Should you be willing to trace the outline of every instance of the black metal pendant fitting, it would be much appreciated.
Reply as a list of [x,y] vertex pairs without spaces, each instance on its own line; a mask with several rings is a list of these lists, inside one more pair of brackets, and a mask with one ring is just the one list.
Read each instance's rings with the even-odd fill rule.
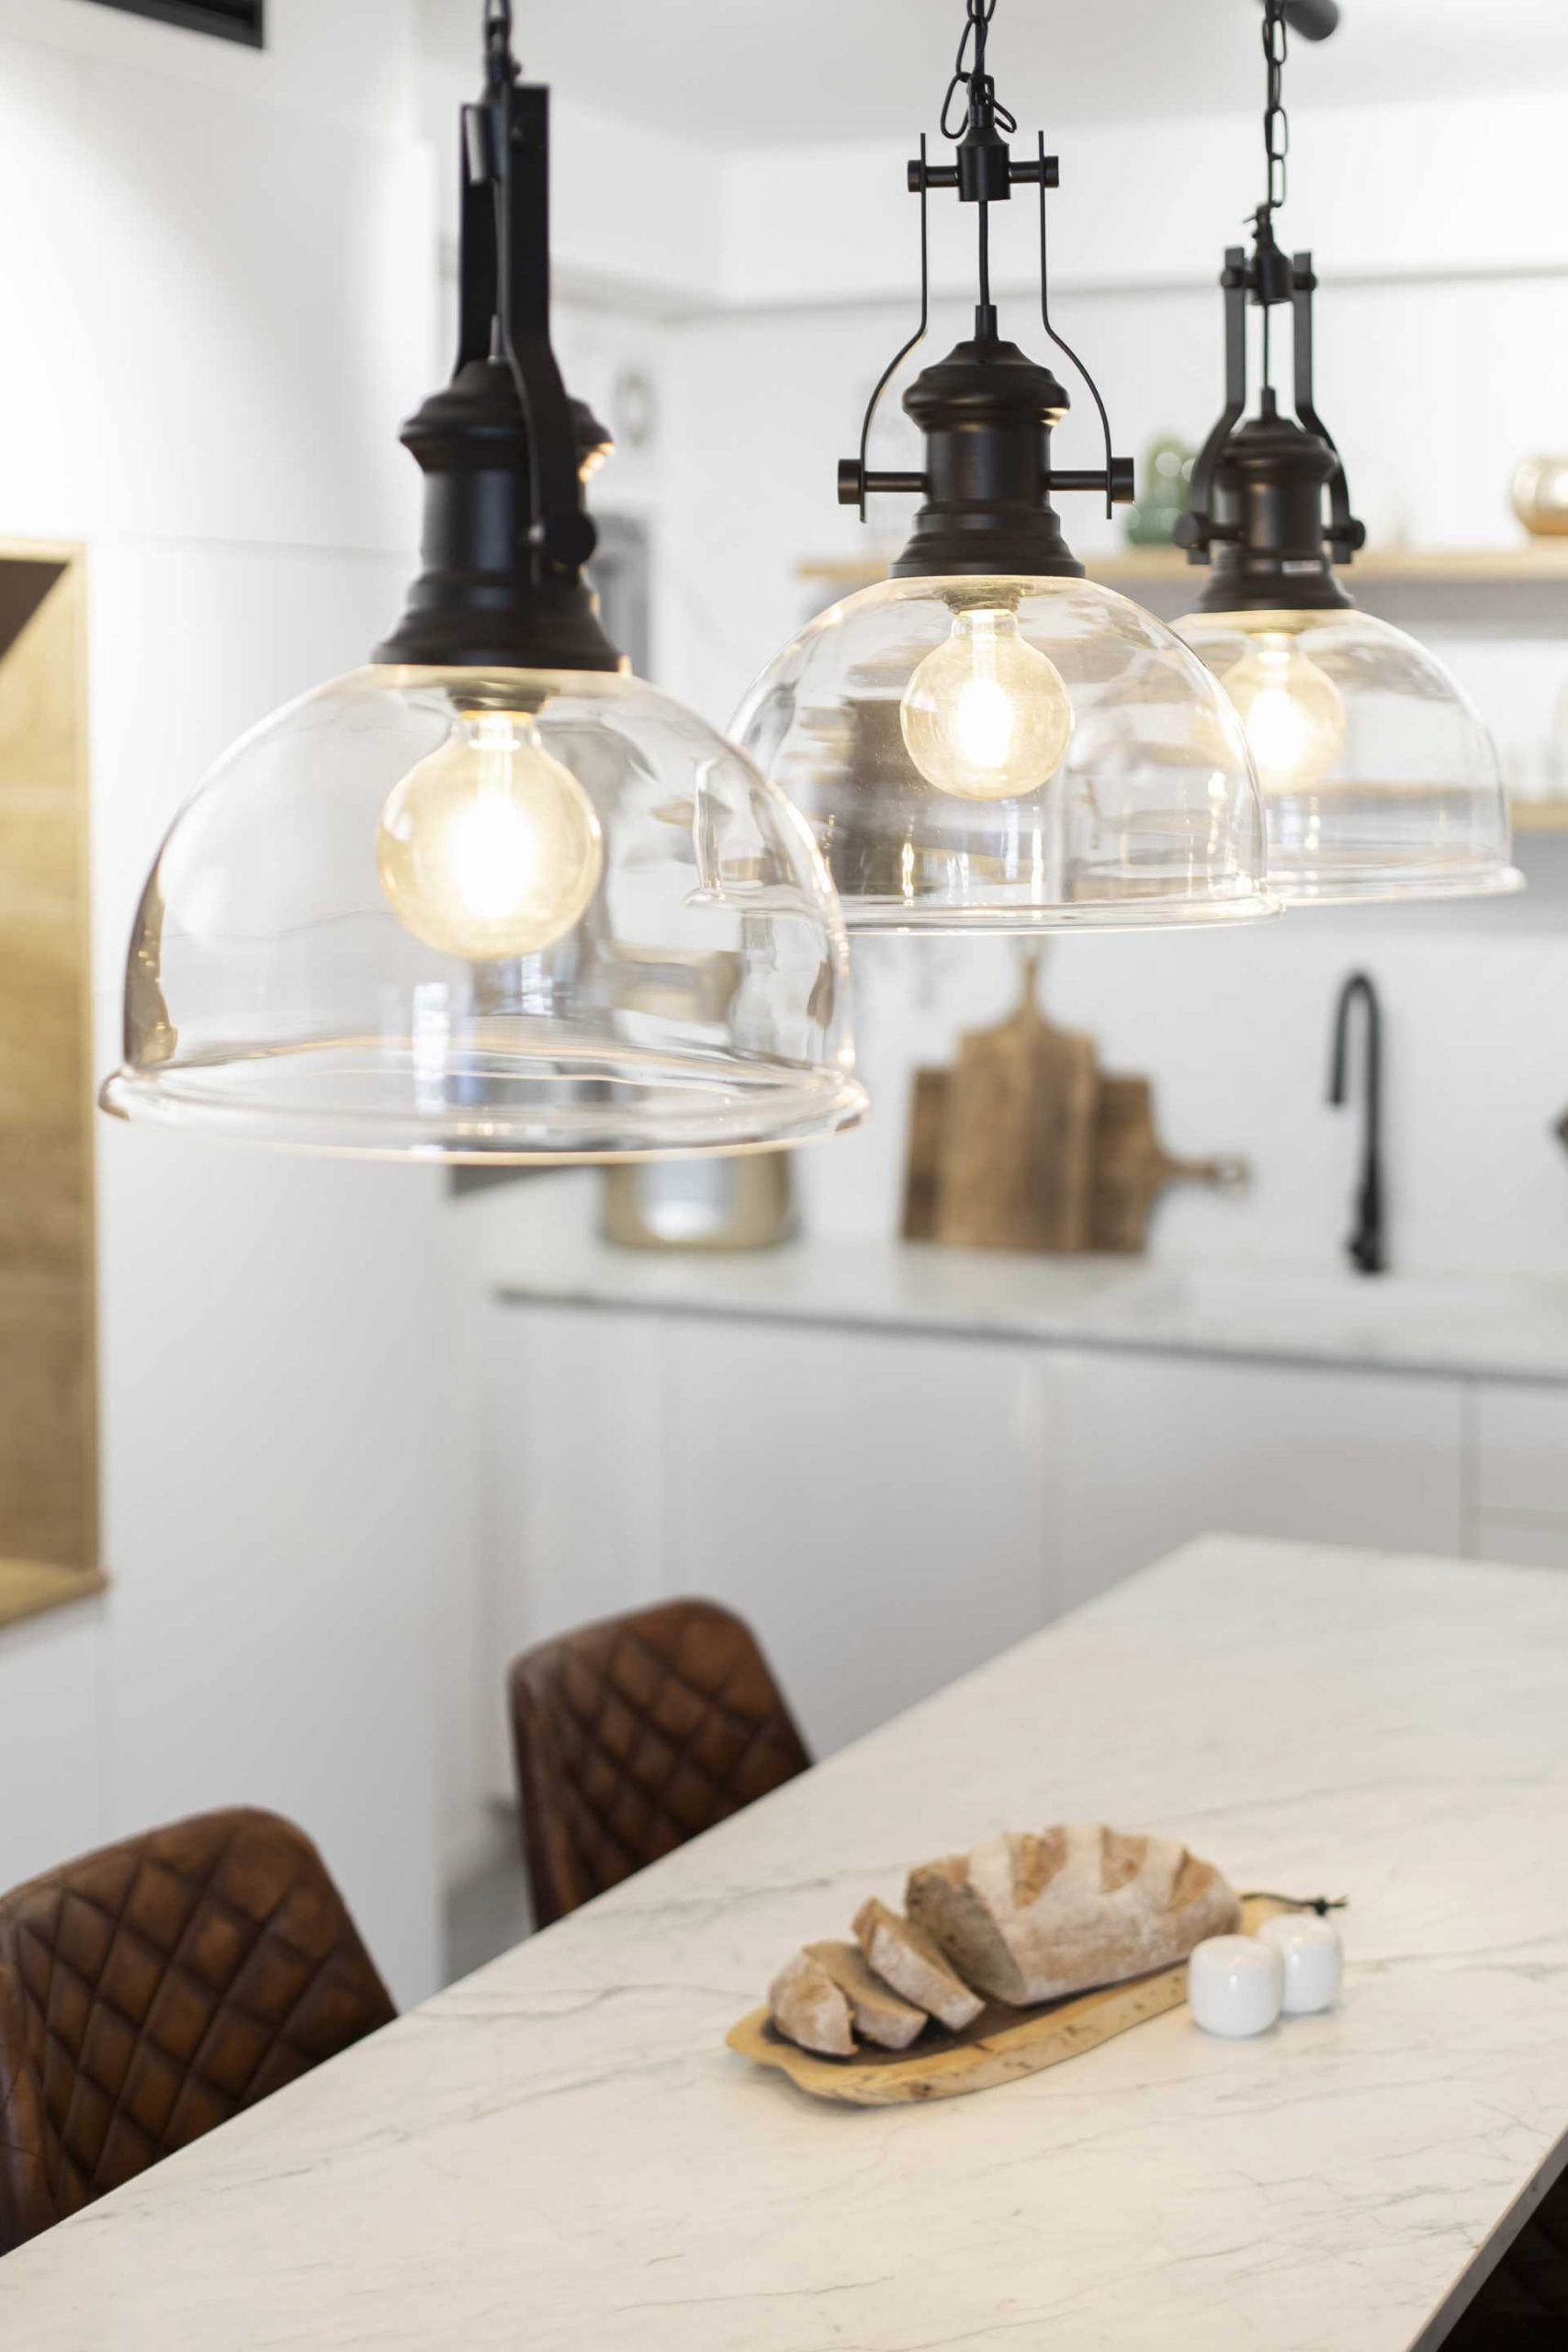
[[956,575],[1082,576],[1083,567],[1066,547],[1050,491],[1066,485],[1050,469],[1050,435],[1067,408],[1067,395],[1051,370],[1033,362],[1013,343],[992,339],[962,343],[942,360],[922,370],[904,396],[903,406],[924,435],[926,464],[919,484],[924,494],[909,541],[891,569],[895,577]]
[[[1034,160],[1014,164],[1003,132],[1017,126],[998,101],[985,63],[989,9],[983,0],[970,0],[965,34],[943,109],[942,131],[956,141],[956,161],[949,166],[928,163],[925,138],[907,168],[907,185],[920,201],[920,315],[916,330],[890,361],[872,393],[863,423],[859,456],[840,461],[839,503],[857,506],[863,522],[868,494],[911,493],[922,499],[910,539],[891,569],[895,577],[986,575],[1080,577],[1084,569],[1066,545],[1051,495],[1061,491],[1099,491],[1111,507],[1134,498],[1133,461],[1113,457],[1105,407],[1089,372],[1049,322],[1045,193],[1058,185],[1057,163],[1039,138]],[[930,303],[927,196],[931,189],[955,189],[961,202],[978,206],[979,291],[974,336],[916,377],[902,404],[925,438],[925,463],[919,472],[873,471],[867,462],[870,430],[882,394],[899,366],[926,334]],[[1041,316],[1045,334],[1083,378],[1100,415],[1105,453],[1103,469],[1063,470],[1052,468],[1049,436],[1069,408],[1068,395],[1053,373],[999,337],[989,287],[988,208],[1023,183],[1039,190]],[[962,134],[946,119],[959,87],[968,92]]]
[[452,381],[423,404],[400,436],[425,474],[423,564],[399,624],[372,657],[378,662],[425,666],[612,672],[626,666],[599,623],[596,600],[581,575],[597,537],[582,498],[581,469],[608,439],[586,407],[566,395],[549,335],[548,92],[519,81],[507,34],[490,42],[486,97],[465,109],[458,356]]
[[1232,432],[1218,458],[1213,478],[1208,582],[1197,607],[1211,612],[1268,609],[1307,610],[1346,608],[1354,601],[1335,573],[1324,517],[1324,497],[1339,462],[1325,439],[1279,412],[1271,392],[1265,392],[1260,414]]
[[[1188,510],[1179,520],[1175,537],[1191,562],[1210,565],[1212,576],[1197,605],[1206,612],[1337,609],[1354,603],[1333,567],[1349,562],[1365,539],[1364,526],[1351,514],[1344,462],[1316,411],[1314,393],[1312,297],[1316,286],[1309,252],[1288,257],[1274,242],[1267,207],[1262,209],[1253,255],[1241,247],[1228,249],[1221,282],[1225,300],[1226,403],[1193,469]],[[1289,304],[1292,315],[1294,417],[1280,414],[1271,386],[1264,385],[1258,416],[1240,423],[1247,400],[1247,311],[1248,304],[1264,309]]]

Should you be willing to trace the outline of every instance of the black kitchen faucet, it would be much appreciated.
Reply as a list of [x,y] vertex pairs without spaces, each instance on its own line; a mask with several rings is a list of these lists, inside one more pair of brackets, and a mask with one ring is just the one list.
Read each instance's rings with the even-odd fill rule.
[[1386,1271],[1381,1153],[1382,1012],[1376,989],[1369,975],[1356,971],[1344,981],[1337,1004],[1329,1100],[1336,1107],[1347,1100],[1348,1043],[1351,1003],[1359,997],[1365,1005],[1365,1079],[1363,1141],[1360,1180],[1356,1197],[1356,1226],[1346,1245],[1348,1254],[1359,1272],[1371,1275]]

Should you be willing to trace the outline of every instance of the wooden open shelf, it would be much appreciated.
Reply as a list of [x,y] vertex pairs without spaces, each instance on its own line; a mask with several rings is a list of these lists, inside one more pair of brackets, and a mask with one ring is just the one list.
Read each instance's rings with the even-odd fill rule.
[[[1531,540],[1512,547],[1467,550],[1372,548],[1359,554],[1350,569],[1353,579],[1415,585],[1444,583],[1458,587],[1539,582],[1544,585],[1568,586],[1568,535]],[[1112,586],[1140,581],[1175,583],[1188,577],[1201,579],[1201,568],[1190,565],[1180,549],[1160,547],[1085,557],[1089,577]],[[843,591],[871,584],[887,574],[884,557],[805,559],[796,569],[799,578]]]
[[28,1619],[62,1606],[81,1601],[107,1589],[107,1578],[98,1571],[64,1568],[28,1562],[0,1559],[0,1626]]

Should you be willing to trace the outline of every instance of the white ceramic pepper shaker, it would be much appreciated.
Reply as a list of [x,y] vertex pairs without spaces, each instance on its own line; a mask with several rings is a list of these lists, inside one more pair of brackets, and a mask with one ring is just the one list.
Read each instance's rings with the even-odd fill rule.
[[1340,1994],[1343,1970],[1343,1954],[1340,1938],[1331,1919],[1310,1909],[1276,1915],[1261,1924],[1257,1935],[1279,1951],[1284,1968],[1283,2014],[1302,2015],[1318,2012],[1332,2007]]
[[1235,2039],[1266,2032],[1280,2016],[1284,1987],[1284,1960],[1275,1945],[1252,1936],[1230,1935],[1205,1939],[1189,1956],[1188,1999],[1194,2021],[1207,2032]]

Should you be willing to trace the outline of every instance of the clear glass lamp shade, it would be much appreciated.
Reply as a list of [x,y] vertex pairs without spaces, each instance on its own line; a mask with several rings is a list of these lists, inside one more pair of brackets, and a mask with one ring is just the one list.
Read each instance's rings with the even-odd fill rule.
[[177,818],[161,849],[135,922],[127,975],[124,1067],[104,1087],[104,1107],[119,1115],[248,1140],[369,1153],[545,1162],[759,1148],[801,1141],[854,1124],[866,1102],[852,1068],[844,930],[823,864],[800,817],[733,747],[682,706],[627,675],[378,668],[342,677],[272,717],[228,752]]
[[1244,718],[1263,792],[1269,843],[1269,887],[1289,903],[1349,903],[1389,899],[1488,895],[1517,889],[1524,879],[1511,865],[1508,812],[1495,745],[1461,688],[1431,653],[1402,631],[1359,610],[1196,613],[1175,626],[1228,691]]
[[950,577],[888,580],[851,596],[813,620],[761,676],[738,714],[731,731],[807,818],[830,869],[852,931],[1038,932],[1077,927],[1122,928],[1245,921],[1277,911],[1265,885],[1262,804],[1237,715],[1211,675],[1170,630],[1127,599],[1083,579]]

